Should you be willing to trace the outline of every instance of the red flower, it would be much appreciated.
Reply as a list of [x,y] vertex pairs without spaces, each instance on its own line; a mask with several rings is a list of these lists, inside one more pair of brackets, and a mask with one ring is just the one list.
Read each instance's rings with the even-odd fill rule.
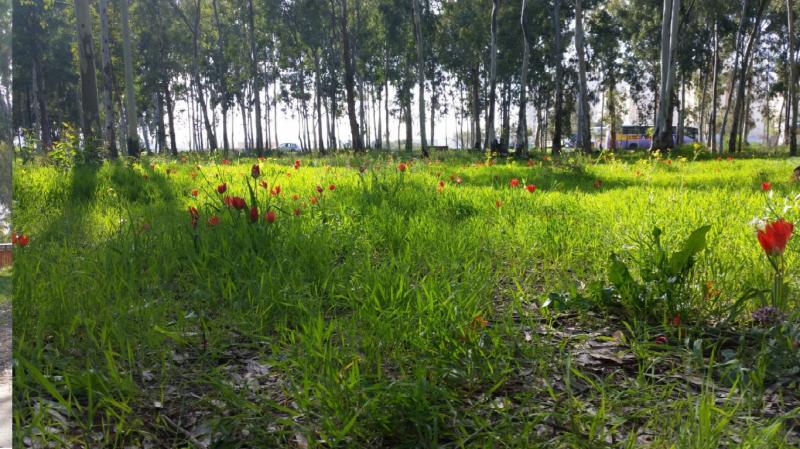
[[302,212],[300,208],[295,208],[293,212],[295,216],[300,216]]
[[510,186],[513,188],[514,187],[518,187],[519,185],[519,181],[517,178],[513,178],[510,182]]
[[767,191],[771,190],[771,185],[769,182],[766,182],[762,183],[762,189],[763,191]]
[[455,182],[460,185],[462,183],[462,179],[460,177],[456,177]]
[[767,224],[763,230],[757,230],[757,236],[758,240],[762,247],[768,255],[780,255],[784,252],[786,245],[792,234],[793,230],[793,224],[782,219]]
[[28,236],[24,234],[20,234],[12,233],[12,244],[14,244],[20,247],[24,247],[28,245],[29,241],[29,237]]
[[222,165],[229,165],[230,163],[231,162],[227,159],[223,159],[222,161]]
[[208,225],[213,227],[214,226],[218,225],[220,221],[219,217],[215,215],[212,215],[208,220]]
[[300,167],[301,163],[301,162],[299,159],[294,161],[294,168],[297,169]]
[[670,159],[669,159],[666,161],[667,165],[671,165],[672,164],[672,160]]
[[398,163],[397,169],[401,172],[405,172],[407,169],[407,165],[404,163],[400,163],[399,165]]
[[286,176],[289,177],[291,177],[291,173],[290,172],[286,172]]
[[502,205],[503,204],[501,200],[497,199],[495,203],[497,208],[500,208]]
[[310,200],[311,202],[311,204],[316,205],[318,202],[318,200],[316,196],[312,196]]
[[733,156],[728,156],[728,161],[732,161],[734,160]]
[[193,189],[191,193],[193,197],[197,197],[199,193],[197,189]]
[[319,193],[323,193],[324,189],[323,190],[322,186],[318,185],[316,187],[316,191]]
[[196,178],[197,174],[196,172],[191,172],[191,176],[193,179]]
[[260,166],[257,164],[253,164],[251,168],[251,175],[253,178],[257,178],[260,177]]
[[596,189],[600,189],[602,186],[602,181],[598,179],[596,180],[595,180],[593,184]]
[[225,183],[221,183],[223,184],[218,185],[217,190],[219,194],[225,193],[227,189],[227,185]]
[[487,320],[480,315],[478,315],[473,319],[472,326],[474,328],[485,328],[489,325],[488,320]]
[[271,190],[273,191],[270,192],[272,196],[276,196],[280,194],[281,190],[281,186],[277,185]]
[[267,182],[262,180],[262,181],[259,182],[259,184],[262,188],[266,189],[268,188],[268,184]]
[[675,314],[670,321],[670,325],[671,325],[674,327],[680,327],[681,323],[681,318],[680,314]]
[[440,188],[444,188],[445,184],[445,182],[440,180],[439,182],[439,186]]
[[330,184],[328,188],[331,192],[332,191],[336,189],[336,185],[334,184]]
[[253,205],[250,210],[249,215],[250,221],[254,223],[258,221],[259,217],[259,213],[257,205]]
[[265,220],[269,223],[274,223],[276,219],[276,215],[275,212],[270,210],[265,215]]
[[292,200],[297,201],[299,199],[299,195],[295,194],[292,195]]
[[667,337],[663,335],[660,335],[655,338],[655,343],[658,344],[667,344],[668,342],[668,341]]
[[189,211],[191,219],[191,223],[193,228],[196,228],[199,217],[199,213],[197,209],[193,206],[189,207]]
[[233,205],[233,201],[232,197],[228,196],[225,196],[223,200],[224,204],[229,207],[232,207]]
[[533,166],[533,161],[530,159],[528,159],[527,164],[529,167],[532,166]]
[[526,186],[526,189],[531,193],[532,193],[536,191],[536,186],[532,184],[530,184]]

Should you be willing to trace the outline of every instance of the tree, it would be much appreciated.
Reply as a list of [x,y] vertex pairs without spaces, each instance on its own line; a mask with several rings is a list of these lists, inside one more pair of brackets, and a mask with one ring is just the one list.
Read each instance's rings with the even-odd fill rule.
[[672,97],[675,68],[673,62],[673,56],[679,39],[678,28],[680,8],[680,0],[664,0],[663,5],[661,44],[661,72],[658,109],[657,110],[651,149],[664,149],[671,148],[674,144],[672,134],[672,127],[667,118],[672,106]]
[[794,21],[794,0],[786,0],[788,32],[788,53],[787,57],[789,69],[789,79],[787,83],[788,96],[787,101],[787,106],[791,108],[791,112],[786,115],[791,117],[789,129],[789,140],[790,156],[797,156],[797,138],[796,134],[797,116],[797,99],[796,84],[797,80],[796,63]]
[[90,157],[94,157],[97,147],[97,133],[99,129],[99,116],[95,67],[94,48],[88,0],[74,0],[78,40],[78,51],[80,63],[81,93],[81,100],[83,116],[82,125],[82,130],[85,148]]
[[582,4],[581,0],[575,0],[575,43],[578,60],[578,122],[577,147],[582,148],[584,152],[588,153],[592,152],[589,117],[588,92],[586,77],[586,66],[584,46],[583,18],[582,13]]
[[363,151],[364,149],[355,110],[355,77],[352,52],[350,46],[350,34],[348,26],[347,0],[339,0],[341,7],[341,15],[340,19],[342,52],[345,69],[345,85],[348,113],[353,149],[356,151]]
[[423,157],[428,157],[428,151],[426,138],[425,121],[425,80],[424,71],[425,67],[424,48],[422,30],[422,24],[421,7],[418,0],[412,0],[413,5],[416,31],[415,36],[417,52],[417,79],[419,90],[419,99],[418,97],[421,147]]
[[522,0],[520,16],[520,25],[522,33],[523,49],[523,57],[520,75],[520,95],[517,134],[515,152],[521,152],[526,158],[528,153],[527,126],[526,107],[527,109],[527,76],[529,68],[530,48],[527,35],[527,0]]
[[113,94],[113,75],[111,63],[111,55],[110,50],[111,42],[108,20],[108,0],[99,0],[98,5],[98,15],[100,16],[101,32],[101,56],[102,62],[103,84],[104,124],[104,134],[106,146],[112,158],[117,158],[117,151],[114,118],[114,110],[112,98]]
[[500,0],[492,0],[491,27],[490,58],[490,69],[489,80],[490,84],[489,103],[489,113],[486,127],[487,137],[487,143],[492,146],[495,139],[495,117],[496,87],[497,81],[496,77],[497,55],[497,15],[500,4]]

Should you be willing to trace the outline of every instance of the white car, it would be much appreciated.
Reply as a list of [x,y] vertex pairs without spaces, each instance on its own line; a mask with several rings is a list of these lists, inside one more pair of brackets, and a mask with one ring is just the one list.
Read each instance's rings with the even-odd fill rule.
[[294,143],[283,143],[279,145],[278,149],[281,151],[290,151],[297,152],[302,151],[301,147],[298,144]]

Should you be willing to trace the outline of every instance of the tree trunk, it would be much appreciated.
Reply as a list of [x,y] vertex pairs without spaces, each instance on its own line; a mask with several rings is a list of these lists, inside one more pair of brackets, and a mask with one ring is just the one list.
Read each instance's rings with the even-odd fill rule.
[[720,129],[720,153],[724,148],[723,142],[727,125],[727,121],[736,84],[737,70],[744,43],[743,44],[744,25],[748,4],[748,0],[743,0],[742,9],[735,42],[735,56],[733,68],[731,72],[731,79],[729,85],[728,96],[726,101],[725,110]]
[[169,90],[168,84],[165,88],[164,96],[166,100],[167,113],[168,123],[170,131],[170,149],[173,155],[177,155],[178,151],[176,141],[176,137],[177,131],[174,118],[174,105],[172,100],[172,96]]
[[342,36],[341,41],[345,71],[345,87],[349,121],[352,141],[352,146],[355,151],[363,151],[364,147],[361,139],[361,135],[358,121],[356,116],[355,97],[355,87],[353,57],[350,46],[350,38],[347,19],[347,0],[339,0],[341,7],[341,16],[340,23]]
[[118,155],[117,150],[114,116],[113,95],[113,73],[111,63],[110,45],[111,47],[108,19],[108,0],[99,0],[98,5],[98,14],[100,18],[101,32],[101,53],[103,80],[104,127],[104,138],[111,158],[116,159]]
[[712,77],[713,75],[711,96],[712,101],[710,118],[709,122],[708,137],[709,146],[713,154],[718,152],[717,144],[716,129],[718,105],[718,94],[719,72],[720,59],[719,50],[719,40],[718,19],[715,17],[714,28],[714,48]]
[[258,157],[263,156],[264,152],[262,125],[261,104],[260,95],[261,83],[259,79],[260,75],[258,71],[258,53],[256,45],[253,4],[253,0],[248,0],[248,13],[250,56],[252,83],[252,93],[254,98],[255,114],[255,147]]
[[126,87],[125,95],[127,132],[127,145],[128,155],[134,157],[139,157],[140,147],[137,129],[138,118],[136,100],[134,92],[133,66],[131,46],[131,36],[128,15],[128,0],[120,0],[120,10],[123,40],[123,50],[124,72]]
[[424,54],[422,28],[421,11],[420,0],[412,0],[412,4],[414,17],[415,33],[417,56],[417,71],[418,95],[420,134],[422,157],[429,157],[426,137],[425,100]]
[[674,78],[674,71],[673,56],[677,47],[678,37],[678,28],[680,9],[680,0],[664,0],[661,46],[661,65],[660,96],[651,148],[655,150],[672,148],[674,144],[673,139],[671,121],[668,121],[672,105],[672,97]]
[[561,152],[563,101],[563,67],[562,62],[563,56],[560,13],[561,4],[561,0],[555,0],[554,3],[552,16],[554,27],[554,50],[555,70],[554,89],[555,93],[554,106],[554,113],[555,119],[554,130],[552,138],[552,152],[553,156],[558,156]]
[[223,34],[218,10],[218,0],[213,0],[212,4],[215,23],[217,30],[218,61],[214,64],[217,70],[217,75],[219,79],[222,100],[220,101],[222,113],[223,135],[223,146],[224,156],[227,158],[229,154],[230,144],[228,139],[227,114],[230,100],[227,87],[226,76],[227,63],[225,58]]
[[490,54],[490,75],[489,110],[487,125],[487,141],[490,148],[494,146],[495,136],[495,114],[496,92],[496,77],[497,55],[497,16],[500,5],[500,0],[492,0],[491,27]]
[[791,108],[791,113],[786,115],[790,116],[790,123],[788,128],[789,138],[789,148],[790,156],[796,156],[798,152],[797,145],[796,129],[797,121],[797,101],[796,82],[797,82],[795,45],[794,18],[794,0],[786,0],[788,29],[788,51],[787,64],[789,68],[788,87],[788,96],[789,100],[788,104]]
[[517,133],[516,139],[515,152],[525,157],[528,157],[527,122],[526,112],[527,104],[527,79],[530,53],[530,49],[527,36],[527,0],[522,0],[520,18],[520,22],[523,44],[523,52],[520,76],[520,94]]
[[318,150],[321,155],[325,155],[326,151],[323,139],[322,116],[322,109],[321,102],[322,96],[320,67],[319,62],[319,49],[315,48],[314,52],[315,68],[315,100],[317,115],[318,141]]
[[755,20],[752,32],[748,40],[747,46],[741,59],[741,68],[735,66],[734,69],[739,71],[736,95],[736,99],[731,127],[729,142],[729,152],[736,152],[739,133],[739,127],[742,126],[741,119],[744,110],[747,71],[750,63],[750,59],[753,47],[760,34],[760,25],[764,10],[769,0],[762,0],[759,7]]
[[99,115],[97,93],[97,86],[95,70],[94,48],[93,44],[90,11],[88,0],[74,0],[78,40],[78,49],[80,64],[81,94],[81,103],[83,116],[82,125],[82,130],[86,152],[93,157],[97,149],[97,133],[99,129]]
[[588,100],[588,90],[586,78],[586,66],[584,44],[583,19],[582,14],[582,0],[575,0],[575,42],[578,59],[578,122],[577,147],[582,148],[583,152],[591,154],[592,148],[590,129],[590,118]]
[[481,149],[481,139],[480,116],[481,111],[480,106],[480,84],[479,69],[476,65],[471,68],[472,87],[473,119],[473,149]]

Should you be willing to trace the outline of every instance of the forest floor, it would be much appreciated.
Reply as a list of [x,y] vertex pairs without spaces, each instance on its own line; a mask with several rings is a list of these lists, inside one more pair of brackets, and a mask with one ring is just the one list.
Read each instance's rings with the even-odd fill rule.
[[12,355],[12,276],[10,270],[0,270],[0,448],[12,447],[12,369],[11,365]]
[[47,160],[15,166],[15,226],[31,240],[15,252],[14,362],[15,447],[195,447],[200,448],[315,447],[788,448],[800,445],[800,283],[800,238],[790,239],[783,260],[786,296],[771,297],[773,269],[756,237],[755,219],[800,221],[798,190],[790,175],[799,160],[767,155],[724,157],[688,153],[659,157],[642,153],[593,157],[532,155],[529,161],[447,151],[425,161],[408,154],[381,154],[223,159],[189,156],[176,160],[156,158],[71,168]]

